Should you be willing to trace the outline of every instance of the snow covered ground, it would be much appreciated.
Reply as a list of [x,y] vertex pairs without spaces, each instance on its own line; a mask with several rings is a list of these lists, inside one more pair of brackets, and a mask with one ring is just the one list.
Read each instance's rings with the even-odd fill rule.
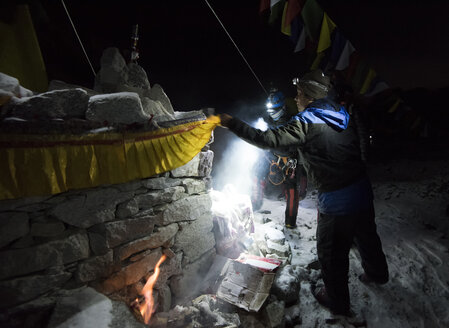
[[[413,327],[449,327],[449,212],[449,161],[420,161],[398,160],[371,164],[370,171],[375,197],[376,221],[390,270],[390,280],[385,286],[363,285],[357,278],[362,271],[357,251],[353,248],[350,253],[350,266],[349,281],[352,309],[357,315],[351,320],[334,317],[316,302],[310,291],[311,282],[317,281],[319,270],[307,269],[308,278],[302,280],[299,303],[293,306],[300,312],[302,323],[298,327],[372,327],[400,328]],[[316,205],[316,192],[309,191],[307,198],[300,202],[300,208],[298,216],[298,228],[293,231],[285,231],[286,239],[290,244],[292,252],[292,264],[306,268],[311,263],[317,259],[315,235],[317,214]],[[262,209],[256,213],[283,225],[285,202],[281,201],[265,199]]]

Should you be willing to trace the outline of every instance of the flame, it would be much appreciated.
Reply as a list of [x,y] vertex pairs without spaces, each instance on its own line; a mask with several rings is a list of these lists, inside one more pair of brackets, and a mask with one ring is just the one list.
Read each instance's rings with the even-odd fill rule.
[[143,318],[145,323],[148,324],[150,320],[154,310],[153,288],[156,281],[160,273],[160,265],[166,260],[166,255],[162,255],[162,256],[157,263],[155,267],[154,272],[148,279],[141,292],[145,299],[145,300],[139,307],[140,312]]

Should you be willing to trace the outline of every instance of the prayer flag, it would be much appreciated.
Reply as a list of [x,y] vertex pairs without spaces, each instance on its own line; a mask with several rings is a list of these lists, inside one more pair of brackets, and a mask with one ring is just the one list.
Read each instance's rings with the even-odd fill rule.
[[298,52],[302,51],[305,47],[306,31],[304,26],[302,26],[301,32],[295,47],[294,51],[295,53]]
[[368,90],[373,80],[376,76],[377,75],[375,71],[371,68],[370,68],[364,82],[360,91],[360,94],[365,94]]
[[318,40],[320,32],[323,15],[323,11],[318,3],[314,0],[307,0],[301,12],[301,15],[303,19],[305,27],[306,27],[307,35],[312,41]]
[[351,55],[355,50],[355,49],[351,43],[350,41],[346,41],[346,43],[341,54],[336,66],[336,70],[342,70],[346,69],[349,65],[350,61],[350,57]]
[[336,24],[330,19],[328,15],[324,11],[322,22],[319,40],[317,51],[319,53],[324,51],[330,47],[331,45],[331,36],[336,26]]

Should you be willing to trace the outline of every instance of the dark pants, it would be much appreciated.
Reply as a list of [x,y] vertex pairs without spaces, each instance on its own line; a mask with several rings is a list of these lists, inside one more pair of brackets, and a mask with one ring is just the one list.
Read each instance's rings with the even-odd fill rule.
[[293,176],[290,174],[287,175],[285,180],[283,184],[286,201],[285,220],[285,224],[295,226],[296,224],[299,202],[301,200],[306,196],[307,190],[307,181],[306,174],[302,166],[298,166],[295,171]]
[[350,215],[338,216],[319,213],[317,232],[317,246],[318,256],[322,270],[322,275],[326,290],[332,302],[335,306],[334,310],[345,312],[349,310],[350,306],[348,283],[349,259],[349,253],[351,246],[354,240],[360,254],[362,261],[362,266],[366,274],[373,279],[386,282],[388,279],[388,268],[380,239],[377,233],[374,217],[374,208],[372,207],[368,210]]

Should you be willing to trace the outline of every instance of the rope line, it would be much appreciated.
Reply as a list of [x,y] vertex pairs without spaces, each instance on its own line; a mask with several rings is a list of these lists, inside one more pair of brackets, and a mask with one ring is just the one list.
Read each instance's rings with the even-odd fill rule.
[[87,54],[84,47],[82,42],[79,36],[72,20],[70,15],[64,2],[64,0],[61,0],[63,6],[71,24],[73,29],[80,44],[86,58],[89,64],[95,78],[96,74],[95,71]]
[[268,94],[267,90],[265,88],[256,74],[237,45],[234,41],[230,34],[228,32],[224,25],[221,21],[218,16],[209,3],[208,0],[204,0],[220,24],[225,32],[228,36],[231,41],[241,56],[252,73],[266,94]]

